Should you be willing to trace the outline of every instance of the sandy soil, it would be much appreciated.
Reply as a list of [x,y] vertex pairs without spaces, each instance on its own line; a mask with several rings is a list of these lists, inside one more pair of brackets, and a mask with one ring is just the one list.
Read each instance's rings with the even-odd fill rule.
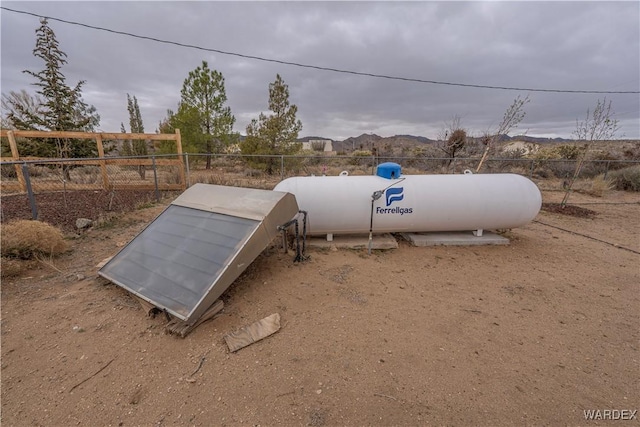
[[[575,195],[573,202],[599,203],[585,206],[597,212],[595,218],[575,218],[542,211],[534,224],[507,232],[512,244],[502,247],[455,247],[415,248],[402,241],[398,249],[367,255],[365,250],[310,250],[310,260],[296,265],[274,245],[263,253],[225,294],[225,311],[183,339],[164,334],[164,317],[150,318],[125,290],[96,278],[96,264],[117,251],[163,209],[163,205],[139,210],[73,241],[73,253],[2,283],[2,424],[8,426],[160,426],[193,425],[603,425],[603,421],[585,421],[583,410],[640,409],[639,362],[640,304],[640,213],[637,194],[614,192],[604,200]],[[280,313],[283,327],[279,332],[236,353],[229,353],[222,336],[273,313]],[[548,226],[567,229],[637,251],[630,251]],[[545,202],[559,202],[562,193],[544,193]]]

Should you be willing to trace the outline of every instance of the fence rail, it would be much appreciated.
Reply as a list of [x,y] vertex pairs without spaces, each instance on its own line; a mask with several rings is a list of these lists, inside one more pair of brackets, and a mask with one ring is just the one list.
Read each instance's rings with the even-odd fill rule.
[[[145,171],[148,166],[153,166],[154,173],[156,173],[156,164],[175,166],[180,176],[181,189],[187,188],[184,173],[184,164],[182,160],[182,147],[180,131],[176,129],[175,134],[119,133],[97,133],[87,132],[10,130],[2,129],[0,133],[0,137],[8,139],[11,156],[10,160],[4,158],[0,159],[0,165],[13,165],[17,184],[21,192],[27,192],[27,181],[29,177],[24,175],[25,169],[19,165],[28,163],[41,164],[46,164],[50,169],[54,166],[58,165],[63,176],[62,182],[71,181],[70,169],[81,166],[97,166],[100,173],[102,189],[108,190],[116,185],[109,180],[108,165],[125,165],[137,168],[142,179],[145,179]],[[90,159],[86,158],[80,159],[22,159],[20,153],[17,138],[29,138],[52,139],[58,141],[59,147],[68,146],[68,140],[94,140],[99,157]],[[105,157],[104,141],[131,141],[133,140],[156,141],[174,141],[177,155],[169,156],[161,160],[156,160],[156,156],[109,157]],[[58,148],[58,156],[68,152]],[[5,178],[5,169],[3,166],[3,178]],[[76,185],[76,189],[83,188]],[[157,179],[155,185],[157,189]]]

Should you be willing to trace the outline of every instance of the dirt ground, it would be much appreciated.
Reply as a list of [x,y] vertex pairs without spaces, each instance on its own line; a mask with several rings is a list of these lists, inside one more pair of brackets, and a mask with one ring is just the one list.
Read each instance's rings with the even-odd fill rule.
[[[640,291],[640,201],[637,194],[613,192],[604,199],[575,194],[571,201],[598,213],[593,218],[580,218],[542,211],[533,223],[505,234],[512,239],[509,246],[416,248],[401,240],[398,249],[367,254],[366,250],[309,250],[310,260],[296,264],[273,243],[224,294],[225,308],[220,316],[203,324],[184,339],[164,334],[165,317],[150,318],[125,290],[97,278],[97,263],[114,254],[165,207],[161,205],[137,210],[71,241],[74,250],[49,266],[42,263],[21,277],[2,281],[1,370],[2,425],[11,426],[119,426],[306,425],[602,425],[605,421],[586,421],[583,410],[640,410]],[[229,353],[222,336],[273,313],[281,314],[281,331],[236,353]],[[544,202],[559,202],[563,194],[545,191]],[[586,234],[600,241],[574,234],[551,226]]]

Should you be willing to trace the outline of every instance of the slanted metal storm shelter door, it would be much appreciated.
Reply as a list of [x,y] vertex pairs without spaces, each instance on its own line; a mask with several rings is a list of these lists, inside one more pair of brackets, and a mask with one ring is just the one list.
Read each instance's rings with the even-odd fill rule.
[[298,213],[298,207],[294,196],[290,193],[202,184],[196,184],[188,189],[179,197],[99,271],[99,275],[113,282],[152,304],[189,323],[195,322],[267,246],[278,233],[277,227],[293,218]]

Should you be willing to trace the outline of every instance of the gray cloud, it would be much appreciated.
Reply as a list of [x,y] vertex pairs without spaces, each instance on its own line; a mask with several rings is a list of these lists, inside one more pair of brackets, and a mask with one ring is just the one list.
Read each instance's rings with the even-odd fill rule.
[[[126,2],[3,2],[2,6],[166,40],[287,61],[371,73],[471,84],[574,90],[640,90],[640,5],[636,2]],[[64,71],[70,85],[85,79],[84,99],[98,108],[104,131],[119,131],[121,121],[127,123],[126,94],[137,95],[147,131],[154,131],[168,109],[176,109],[183,79],[204,60],[224,74],[230,106],[237,119],[236,130],[243,132],[249,121],[267,108],[269,84],[279,72],[290,88],[291,101],[298,106],[304,134],[340,139],[366,132],[382,135],[413,134],[434,138],[443,122],[458,114],[471,133],[478,134],[498,124],[504,112],[516,96],[530,96],[526,118],[513,134],[526,131],[529,135],[570,137],[577,120],[604,95],[531,93],[413,83],[335,73],[264,62],[153,42],[50,21],[69,62]],[[0,17],[2,42],[2,93],[25,88],[33,91],[33,79],[21,70],[39,70],[43,64],[32,55],[38,19],[2,10]],[[640,99],[637,95],[608,95],[627,138],[640,138]]]

